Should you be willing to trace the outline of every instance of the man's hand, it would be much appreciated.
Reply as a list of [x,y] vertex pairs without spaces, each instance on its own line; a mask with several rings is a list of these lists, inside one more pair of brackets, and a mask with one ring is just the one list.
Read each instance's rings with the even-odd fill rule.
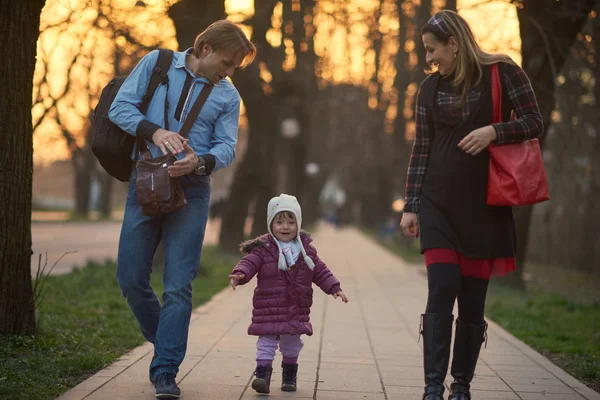
[[199,161],[199,157],[195,154],[193,150],[189,145],[187,141],[183,141],[183,146],[186,152],[186,154],[184,158],[175,162],[170,166],[168,168],[169,175],[172,177],[177,177],[185,175],[190,173],[194,171]]
[[462,149],[466,153],[472,155],[477,155],[486,148],[490,143],[496,139],[496,132],[492,124],[484,127],[472,131],[459,142],[458,147]]
[[340,291],[337,292],[333,294],[333,296],[336,300],[339,296],[341,298],[344,303],[348,303],[348,299],[344,293],[344,292],[340,290]]
[[245,275],[243,274],[231,274],[233,275],[229,275],[230,280],[230,284],[234,291],[239,282],[245,278]]
[[163,129],[159,129],[152,135],[152,140],[161,150],[164,156],[170,152],[174,154],[178,154],[184,151],[184,147],[183,143],[187,140],[177,133],[169,131]]

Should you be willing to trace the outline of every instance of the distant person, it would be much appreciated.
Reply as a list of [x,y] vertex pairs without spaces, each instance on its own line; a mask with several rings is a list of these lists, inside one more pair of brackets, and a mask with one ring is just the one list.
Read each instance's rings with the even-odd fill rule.
[[[482,344],[486,338],[487,324],[484,319],[484,309],[489,279],[493,275],[503,275],[515,270],[516,236],[511,207],[487,206],[486,201],[488,178],[489,153],[486,149],[490,143],[504,144],[521,142],[541,136],[543,124],[530,81],[522,69],[507,55],[487,54],[479,47],[467,22],[455,12],[445,10],[434,15],[421,29],[427,63],[437,67],[437,71],[424,80],[417,95],[416,114],[416,135],[408,169],[405,205],[401,225],[404,235],[419,237],[427,268],[429,294],[425,312],[422,316],[425,388],[423,400],[442,400],[450,353],[454,304],[458,298],[458,313],[451,371],[453,378],[449,400],[471,400],[470,388]],[[493,114],[490,74],[491,64],[498,64],[504,102],[503,123],[492,124]],[[517,119],[510,121],[511,109],[516,113]]]
[[[210,174],[229,165],[234,160],[238,131],[240,97],[237,90],[226,78],[232,76],[236,68],[248,65],[254,58],[256,49],[239,27],[230,21],[222,20],[214,23],[197,36],[193,47],[181,52],[176,52],[168,72],[168,84],[159,86],[145,116],[140,112],[139,107],[158,57],[159,51],[152,51],[141,60],[122,85],[110,109],[109,116],[114,123],[131,135],[144,137],[154,158],[170,152],[177,155],[179,160],[169,167],[170,176],[178,178],[188,203],[183,208],[162,216],[145,216],[136,196],[136,171],[132,171],[118,252],[117,279],[122,292],[140,325],[144,337],[154,345],[154,355],[150,367],[150,379],[154,384],[157,398],[179,398],[180,392],[175,379],[186,352],[189,326],[192,309],[192,282],[198,271],[208,214],[210,191]],[[149,284],[153,257],[160,240],[164,243],[165,261],[163,281],[165,287],[162,304]],[[177,133],[204,85],[214,86],[186,140]],[[165,96],[168,100],[168,124],[173,130],[165,130]]]
[[399,229],[399,225],[397,217],[392,215],[387,218],[385,222],[382,223],[379,229],[379,234],[382,239],[387,242],[391,241],[395,238],[398,233]]
[[300,230],[302,221],[301,208],[295,196],[283,194],[271,199],[267,208],[267,228],[269,233],[242,244],[242,251],[246,254],[236,266],[229,277],[233,288],[248,283],[256,274],[258,282],[254,293],[252,322],[248,329],[248,334],[258,336],[255,378],[252,383],[252,388],[259,393],[269,393],[273,361],[278,347],[283,356],[282,367],[282,391],[296,391],[298,364],[298,357],[303,347],[302,335],[312,335],[313,331],[309,316],[312,303],[312,283],[316,284],[324,292],[347,303],[348,299],[342,290],[339,282],[325,264],[318,256],[309,234]]

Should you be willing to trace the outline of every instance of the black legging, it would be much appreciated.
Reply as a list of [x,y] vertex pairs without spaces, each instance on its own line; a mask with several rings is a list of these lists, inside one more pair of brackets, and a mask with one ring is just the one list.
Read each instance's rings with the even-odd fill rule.
[[452,313],[455,301],[458,297],[458,319],[467,324],[472,325],[482,325],[484,322],[484,310],[487,291],[489,280],[461,276],[459,265],[453,264],[437,263],[435,264],[430,264],[427,268],[429,295],[426,309],[426,313],[433,313],[448,314]]

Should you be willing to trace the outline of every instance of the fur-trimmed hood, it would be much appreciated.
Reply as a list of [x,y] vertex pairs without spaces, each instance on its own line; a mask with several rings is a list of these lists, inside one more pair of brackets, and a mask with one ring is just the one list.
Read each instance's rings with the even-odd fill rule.
[[[240,244],[240,251],[244,254],[248,254],[254,249],[260,247],[265,247],[267,243],[275,243],[275,240],[270,233],[266,234],[262,235],[244,242]],[[308,244],[312,242],[312,238],[309,232],[302,230],[300,232],[300,237],[304,245]]]

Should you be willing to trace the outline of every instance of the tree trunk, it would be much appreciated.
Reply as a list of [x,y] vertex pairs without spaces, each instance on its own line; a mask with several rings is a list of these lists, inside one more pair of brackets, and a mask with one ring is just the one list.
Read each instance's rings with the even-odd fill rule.
[[[414,17],[407,16],[402,7],[404,1],[397,0],[397,7],[400,24],[399,49],[396,59],[396,76],[394,85],[398,95],[398,110],[394,134],[398,148],[398,166],[402,173],[400,184],[404,187],[411,149],[411,145],[406,138],[406,124],[408,120],[414,120],[414,112],[416,97],[416,92],[413,99],[407,98],[407,91],[411,83],[415,83],[418,88],[425,77],[424,71],[426,67],[425,52],[420,33],[420,28],[431,16],[432,5],[430,0],[422,0],[419,5],[413,5],[416,10],[407,10],[409,14],[414,12]],[[415,45],[414,53],[417,60],[417,65],[411,65],[409,54],[405,50],[405,45],[408,40],[414,41]],[[404,110],[407,105],[411,109],[409,118],[404,117]]]
[[[405,118],[404,111],[406,104],[408,86],[411,82],[411,75],[409,71],[409,53],[406,52],[405,47],[406,42],[410,35],[410,32],[416,28],[414,22],[407,16],[402,7],[404,0],[397,0],[396,5],[400,26],[398,41],[398,51],[395,62],[396,75],[394,83],[394,87],[397,93],[397,112],[393,136],[395,139],[396,153],[396,159],[395,164],[398,171],[398,186],[400,190],[404,190],[407,172],[410,156],[411,146],[406,137],[406,127],[407,119]],[[420,37],[413,37],[414,40],[420,41]]]
[[379,21],[385,13],[385,0],[380,0],[379,5],[372,17],[369,17],[369,33],[370,47],[374,53],[374,71],[370,80],[370,86],[376,88],[375,97],[377,101],[377,108],[367,108],[367,118],[363,121],[366,126],[366,141],[365,146],[373,146],[363,148],[364,153],[361,161],[363,172],[357,175],[370,185],[371,189],[367,188],[360,194],[361,198],[362,208],[360,217],[362,226],[376,230],[391,214],[391,207],[395,181],[398,174],[390,174],[396,167],[394,160],[399,151],[391,151],[392,140],[385,132],[385,111],[387,107],[387,100],[383,95],[383,85],[380,81],[381,75],[383,45],[384,39],[380,27]]
[[39,34],[40,13],[45,2],[41,0],[9,0],[0,3],[0,48],[3,54],[3,61],[0,65],[0,100],[1,104],[0,119],[0,166],[0,335],[30,335],[35,333],[35,311],[31,277],[31,212],[33,156],[31,111],[32,105],[33,75],[35,66],[36,44]]
[[[251,160],[246,157],[240,164],[231,186],[229,199],[236,199],[234,207],[231,200],[226,202],[221,218],[221,224],[219,240],[221,247],[229,251],[235,251],[243,237],[244,226],[250,203],[252,199],[252,189],[255,173]],[[169,7],[168,14],[173,21],[176,29],[176,34],[180,50],[193,46],[196,36],[213,22],[225,17],[225,10],[224,1],[200,0],[183,0]],[[249,142],[249,149],[253,142]]]
[[267,206],[270,199],[279,194],[274,191],[274,186],[275,178],[267,176],[262,177],[260,186],[258,186],[256,196],[256,201],[254,205],[254,210],[252,214],[253,218],[252,226],[250,236],[252,238],[262,235],[268,232],[267,221]]
[[[314,0],[300,0],[300,7],[299,11],[293,11],[291,2],[284,2],[283,15],[284,19],[292,22],[293,30],[291,36],[294,46],[294,51],[296,55],[296,66],[290,73],[294,77],[289,81],[294,85],[290,93],[293,97],[286,99],[293,104],[294,116],[300,124],[300,135],[291,143],[291,159],[288,163],[288,169],[291,173],[287,176],[290,181],[289,188],[289,193],[299,197],[306,188],[307,181],[306,168],[307,157],[310,134],[308,132],[311,126],[312,109],[317,91],[317,83],[315,71],[316,55],[314,51],[314,34],[315,28],[312,23]],[[319,201],[314,198],[307,201]]]
[[[589,179],[590,189],[587,193],[585,201],[587,205],[585,213],[585,221],[582,227],[583,233],[582,249],[581,264],[581,268],[596,275],[600,275],[600,267],[599,263],[600,249],[600,239],[597,234],[597,223],[600,219],[600,205],[597,200],[600,193],[600,138],[598,134],[598,130],[600,126],[600,114],[590,110],[588,123],[596,128],[596,134],[593,141],[590,165],[590,170],[588,174]],[[596,60],[595,68],[592,70],[595,77],[594,88],[594,96],[595,100],[594,105],[596,112],[600,103],[600,67],[598,64],[600,61],[600,18],[598,14],[600,11],[600,1],[597,1],[594,8],[597,15],[593,20],[591,30]]]
[[448,10],[457,11],[457,0],[446,0],[444,9]]
[[91,128],[88,133],[85,145],[81,148],[77,147],[72,153],[72,162],[74,174],[75,202],[75,215],[82,217],[87,218],[90,210],[90,191],[92,180],[92,175],[95,163],[95,160],[91,148],[92,139],[91,137],[92,133]]
[[101,168],[96,167],[96,175],[98,180],[100,184],[101,189],[99,205],[99,212],[102,218],[112,218],[112,193],[114,185],[114,178],[113,178]]
[[[253,29],[253,39],[259,51],[257,60],[244,70],[236,71],[233,80],[240,93],[246,107],[249,129],[248,145],[245,157],[237,168],[221,223],[221,228],[219,240],[221,247],[227,250],[236,250],[243,238],[243,234],[249,207],[260,190],[262,199],[272,195],[275,182],[271,175],[274,170],[273,161],[275,139],[279,129],[280,115],[272,95],[267,94],[263,89],[258,66],[259,61],[263,60],[268,64],[270,60],[276,58],[280,69],[283,58],[275,53],[266,40],[266,33],[271,27],[271,16],[277,0],[255,1],[255,14],[249,22]],[[221,0],[217,6],[210,6],[208,1],[184,0],[170,7],[169,14],[175,24],[180,47],[191,45],[198,31],[204,28],[209,23],[224,16],[224,4]],[[267,204],[258,205],[254,216],[256,223],[261,219],[261,232],[265,231],[264,220],[257,216]],[[272,68],[273,77],[281,71]],[[202,26],[198,24],[199,18],[202,22]]]
[[320,208],[319,195],[325,184],[325,175],[323,170],[321,169],[319,173],[310,177],[309,177],[306,189],[301,192],[304,206],[302,207],[303,221],[303,226],[307,227],[314,224],[318,221],[320,214]]
[[[221,223],[221,229],[219,239],[220,246],[224,249],[230,251],[236,250],[244,239],[244,228],[250,206],[254,199],[254,212],[250,214],[254,217],[252,230],[253,234],[266,232],[266,208],[268,201],[274,194],[275,175],[271,163],[274,152],[278,118],[274,117],[270,106],[248,103],[247,108],[249,127],[249,132],[254,132],[253,140],[249,140],[245,156],[238,167],[233,181],[231,185],[228,199],[225,206],[225,210]],[[258,68],[254,65],[247,68]],[[246,84],[240,84],[240,89]],[[266,198],[267,202],[261,203]]]
[[[548,129],[551,123],[551,114],[555,107],[555,79],[562,69],[572,46],[596,0],[580,0],[572,3],[567,7],[566,2],[559,2],[551,0],[529,0],[521,2],[521,7],[516,8],[520,26],[520,33],[522,41],[522,65],[530,80],[534,89],[544,123],[544,134]],[[518,244],[517,249],[517,273],[510,274],[502,280],[518,287],[523,287],[522,281],[527,253],[530,223],[532,218],[532,207],[520,207],[514,209]],[[544,148],[543,136],[540,145]],[[558,25],[562,29],[555,29]]]
[[174,4],[169,8],[168,13],[169,17],[173,20],[176,28],[176,35],[180,51],[193,46],[196,36],[209,26],[212,22],[226,18],[224,1],[220,0],[183,0]]
[[[396,149],[396,167],[399,172],[397,186],[404,193],[412,143],[407,140],[406,133],[407,121],[414,121],[414,112],[417,93],[410,97],[408,92],[410,84],[416,84],[418,89],[425,76],[423,71],[426,67],[425,58],[425,52],[419,28],[431,17],[431,0],[423,0],[417,5],[415,1],[411,3],[412,9],[406,5],[404,0],[396,0],[396,6],[400,23],[399,47],[395,62],[396,74],[394,85],[397,92],[398,100],[397,106],[398,108],[393,135]],[[405,43],[410,40],[414,41],[416,47],[411,51],[416,57],[416,65],[411,64],[410,53],[406,52]],[[410,245],[412,239],[400,236],[400,240],[406,245]],[[410,110],[408,115],[404,115],[405,107]]]
[[229,195],[224,207],[224,212],[221,218],[221,225],[219,237],[219,246],[226,251],[235,252],[239,245],[243,240],[245,223],[250,206],[254,198],[256,181],[259,177],[254,173],[251,161],[245,157],[238,167],[229,191]]
[[419,83],[423,81],[426,76],[424,70],[427,66],[426,61],[426,51],[421,37],[420,28],[431,18],[432,12],[432,0],[421,0],[421,2],[417,9],[415,17],[415,21],[417,32],[415,40],[415,51],[417,55],[418,63],[417,67],[413,72],[413,81]]

